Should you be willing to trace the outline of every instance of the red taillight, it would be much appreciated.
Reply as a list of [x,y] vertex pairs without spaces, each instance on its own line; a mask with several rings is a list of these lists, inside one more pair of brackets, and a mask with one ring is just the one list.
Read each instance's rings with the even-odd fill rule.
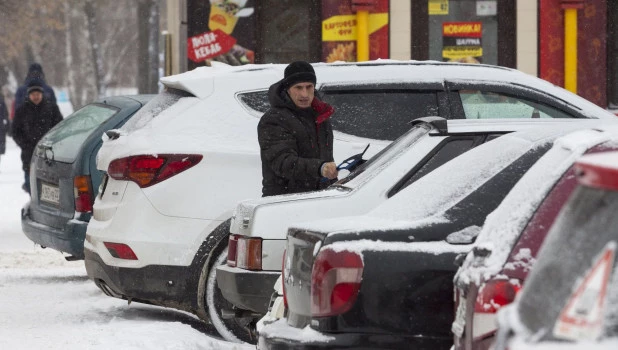
[[138,260],[137,256],[129,246],[125,244],[109,242],[104,242],[105,247],[106,247],[111,255],[116,258],[130,260]]
[[262,270],[262,239],[242,236],[238,235],[236,238],[236,258],[235,256],[236,267],[251,270]]
[[329,249],[319,251],[313,265],[311,291],[311,305],[312,316],[319,317],[338,315],[348,311],[352,306],[356,300],[362,282],[363,264],[361,256],[357,253],[351,252],[346,250],[337,252]]
[[94,199],[91,182],[90,176],[76,176],[74,179],[74,196],[75,210],[78,212],[84,212],[82,213],[92,212]]
[[108,171],[108,175],[117,180],[124,180],[136,182],[142,188],[148,187],[165,180],[190,168],[201,161],[203,155],[171,154],[162,154],[158,155],[141,155],[128,157],[114,160],[109,164]]
[[521,283],[515,280],[495,279],[494,280],[490,280],[482,284],[479,289],[475,304],[475,312],[482,313],[495,313],[503,306],[510,304],[515,298],[515,297],[521,288]]
[[231,267],[236,267],[236,259],[237,243],[239,235],[234,234],[229,236],[228,247],[227,265]]

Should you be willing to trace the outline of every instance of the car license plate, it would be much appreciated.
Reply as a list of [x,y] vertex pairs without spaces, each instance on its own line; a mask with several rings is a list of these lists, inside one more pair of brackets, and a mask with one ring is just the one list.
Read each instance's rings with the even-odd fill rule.
[[465,327],[465,322],[467,303],[466,299],[462,297],[459,298],[459,303],[457,308],[454,322],[452,324],[452,331],[457,337],[461,338],[463,334]]
[[59,204],[59,188],[55,186],[49,185],[42,183],[41,186],[40,200],[46,202],[57,205]]

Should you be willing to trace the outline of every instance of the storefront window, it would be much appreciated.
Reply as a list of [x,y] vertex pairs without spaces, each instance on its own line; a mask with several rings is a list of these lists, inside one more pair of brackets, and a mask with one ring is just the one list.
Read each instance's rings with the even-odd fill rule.
[[429,59],[441,61],[454,61],[474,63],[498,64],[498,1],[454,0],[428,0],[429,28]]
[[262,0],[257,2],[259,23],[258,36],[258,63],[286,63],[298,60],[304,60],[314,62],[320,60],[320,39],[319,8],[316,0]]

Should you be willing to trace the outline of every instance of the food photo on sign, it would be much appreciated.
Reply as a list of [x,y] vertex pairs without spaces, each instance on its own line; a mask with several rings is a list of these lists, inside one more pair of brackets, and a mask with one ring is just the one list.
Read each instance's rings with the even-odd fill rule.
[[254,63],[255,59],[254,49],[255,43],[253,29],[253,20],[254,8],[251,0],[209,0],[210,6],[208,10],[208,27],[210,31],[187,38],[188,58],[197,63],[213,61],[217,61],[232,65],[241,65]]
[[[356,39],[357,41],[357,17],[354,11],[351,0],[322,0],[322,61],[327,62],[343,61],[350,62],[355,62],[357,58]],[[369,43],[369,59],[372,60],[389,57],[388,47],[389,19],[389,0],[375,0],[369,12],[368,21]]]

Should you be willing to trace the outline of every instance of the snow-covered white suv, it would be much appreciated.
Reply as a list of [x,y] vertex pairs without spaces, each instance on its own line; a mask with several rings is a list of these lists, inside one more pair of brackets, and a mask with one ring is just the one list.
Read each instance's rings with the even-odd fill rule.
[[[249,65],[240,67],[201,68],[194,71],[161,79],[167,90],[158,95],[121,129],[107,132],[107,138],[98,155],[98,169],[106,174],[87,231],[85,246],[85,261],[88,275],[108,295],[130,300],[178,308],[211,320],[226,338],[251,340],[244,327],[258,318],[252,313],[221,314],[231,308],[215,286],[215,257],[224,259],[229,235],[229,220],[237,201],[261,196],[261,168],[256,128],[259,118],[268,107],[267,92],[269,86],[283,77],[284,65]],[[319,94],[337,110],[332,119],[335,136],[335,161],[340,162],[349,156],[360,152],[370,143],[367,158],[410,129],[409,121],[420,117],[439,116],[446,119],[489,118],[500,116],[511,118],[616,118],[613,114],[548,83],[517,71],[498,67],[430,62],[375,61],[366,63],[315,64]]]

